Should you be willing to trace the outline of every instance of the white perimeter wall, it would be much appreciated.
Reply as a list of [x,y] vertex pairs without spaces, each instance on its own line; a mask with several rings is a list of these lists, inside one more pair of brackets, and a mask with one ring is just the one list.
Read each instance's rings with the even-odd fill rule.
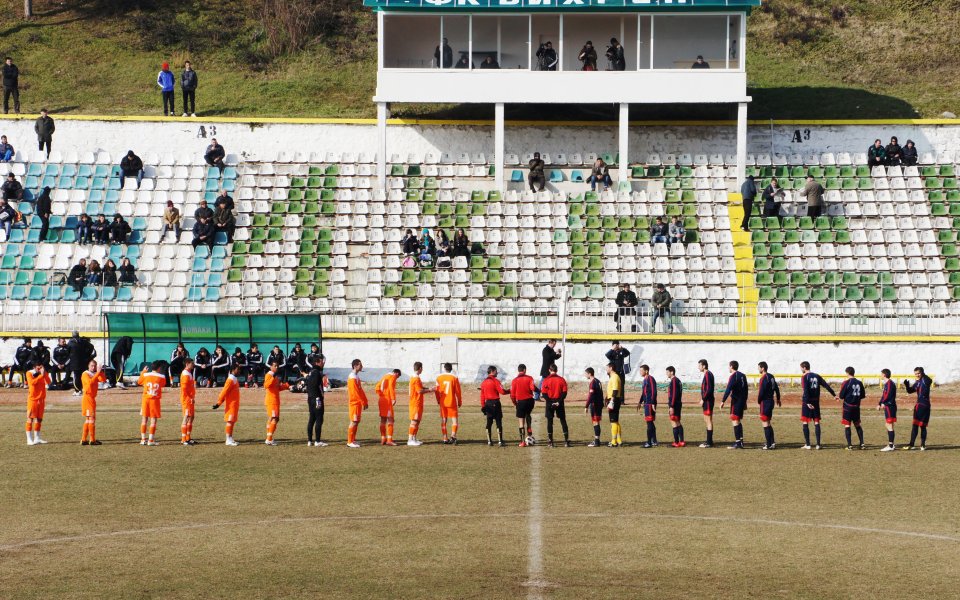
[[[215,136],[228,152],[269,158],[279,152],[365,152],[373,155],[376,150],[376,129],[374,125],[318,124],[275,124],[225,123],[200,119],[187,122],[87,121],[60,119],[52,146],[59,151],[106,151],[117,157],[132,148],[142,156],[153,153],[203,152],[210,138]],[[772,138],[768,126],[752,125],[748,152],[794,154],[837,152],[864,152],[877,136],[886,143],[891,135],[897,135],[902,143],[912,138],[921,151],[960,150],[960,125],[892,125],[848,126],[782,125],[774,127]],[[735,150],[735,126],[634,126],[630,133],[631,161],[642,162],[648,153],[711,153],[733,154]],[[493,158],[493,126],[391,125],[388,130],[388,152],[404,154],[482,152]],[[506,150],[518,153],[537,151],[552,153],[595,152],[617,152],[616,127],[572,127],[568,126],[508,127],[506,131]],[[32,119],[0,119],[0,134],[5,134],[18,151],[37,149]]]
[[[624,346],[631,352],[633,371],[627,377],[628,381],[638,382],[638,365],[647,363],[658,382],[664,378],[664,369],[672,364],[683,381],[700,381],[697,362],[701,358],[708,360],[719,384],[725,383],[730,360],[738,360],[744,373],[755,374],[758,361],[766,361],[775,375],[781,373],[798,374],[800,361],[809,360],[814,370],[822,374],[840,374],[848,366],[854,366],[861,375],[878,375],[881,369],[889,368],[896,374],[912,373],[914,366],[923,366],[941,384],[960,381],[960,360],[952,343],[855,343],[843,344],[821,343],[699,342],[625,342]],[[446,343],[447,353],[441,352],[440,340],[352,340],[326,339],[324,345],[328,368],[335,377],[344,378],[352,358],[359,358],[364,362],[367,380],[374,380],[389,369],[400,368],[406,380],[414,361],[422,361],[427,378],[435,377],[444,361],[458,362],[457,372],[464,381],[479,381],[486,376],[487,366],[492,364],[512,378],[519,363],[525,363],[532,375],[537,376],[541,365],[541,351],[546,341],[489,341],[461,340]],[[611,346],[606,342],[567,343],[564,348],[566,377],[572,381],[581,381],[584,368],[591,367],[601,374],[607,362],[604,356]]]

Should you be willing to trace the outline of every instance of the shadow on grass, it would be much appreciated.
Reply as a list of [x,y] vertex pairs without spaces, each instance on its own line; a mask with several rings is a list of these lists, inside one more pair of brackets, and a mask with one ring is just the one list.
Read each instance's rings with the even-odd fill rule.
[[749,110],[750,119],[898,119],[919,118],[919,114],[911,104],[900,98],[876,93],[861,89],[832,87],[815,87],[804,86],[796,87],[762,88],[750,89],[748,93],[754,98]]
[[78,110],[82,107],[75,105],[69,106],[48,108],[48,112],[52,115],[70,113]]

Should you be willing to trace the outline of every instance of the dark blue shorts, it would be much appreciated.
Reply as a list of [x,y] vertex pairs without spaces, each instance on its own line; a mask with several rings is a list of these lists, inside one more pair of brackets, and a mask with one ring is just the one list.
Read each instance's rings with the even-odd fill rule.
[[931,408],[929,405],[925,405],[917,404],[914,409],[913,424],[922,427],[926,427],[929,423]]
[[759,403],[759,416],[761,421],[766,422],[772,419],[775,403],[772,399]]
[[819,401],[817,402],[811,402],[815,406],[812,409],[804,402],[801,409],[801,422],[807,423],[811,421],[818,422],[821,420],[821,413]]
[[653,405],[645,403],[643,405],[643,412],[645,421],[650,422],[655,421],[656,417],[656,413]]
[[861,420],[861,415],[860,406],[853,406],[845,404],[844,403],[842,411],[842,421],[841,419],[842,425],[859,424]]
[[706,400],[702,400],[701,405],[704,415],[712,415],[714,410],[715,400],[712,398]]
[[731,405],[730,412],[730,416],[731,420],[742,420],[744,414],[746,409],[746,401],[742,402],[736,402]]

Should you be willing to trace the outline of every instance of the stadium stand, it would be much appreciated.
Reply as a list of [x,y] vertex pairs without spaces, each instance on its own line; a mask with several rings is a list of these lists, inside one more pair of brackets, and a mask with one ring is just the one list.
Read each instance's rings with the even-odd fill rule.
[[[629,169],[630,179],[605,192],[589,192],[583,177],[596,154],[545,155],[552,189],[538,194],[522,190],[526,155],[511,153],[505,159],[522,181],[504,194],[492,189],[491,167],[483,154],[391,156],[388,191],[375,190],[374,157],[348,153],[284,154],[238,161],[232,154],[222,178],[218,169],[205,167],[201,154],[145,156],[146,177],[140,190],[120,188],[119,169],[108,153],[53,153],[48,161],[41,153],[10,164],[28,192],[20,206],[29,226],[13,230],[0,258],[0,296],[4,301],[4,317],[74,314],[94,318],[103,312],[176,311],[210,313],[320,313],[377,315],[554,314],[564,300],[567,314],[584,317],[583,328],[611,329],[616,291],[623,282],[635,286],[644,302],[652,285],[664,282],[674,298],[674,320],[737,316],[754,310],[760,317],[795,318],[841,315],[952,315],[960,312],[960,256],[956,233],[960,223],[960,193],[953,154],[922,154],[918,167],[865,168],[863,155],[748,155],[748,169],[762,186],[776,176],[787,191],[780,219],[762,218],[755,203],[750,235],[735,231],[734,156],[689,154],[651,155]],[[212,204],[221,187],[236,198],[237,228],[232,245],[220,233],[213,249],[191,247],[188,233],[176,244],[158,239],[166,200],[181,208],[186,233],[201,198]],[[455,257],[450,268],[403,268],[399,243],[405,229],[441,228],[449,232],[464,227],[475,249],[471,258]],[[79,294],[65,284],[64,274],[80,258],[102,260],[126,256],[134,262],[142,285],[83,289]],[[127,246],[76,245],[75,224],[79,213],[124,215],[134,228]],[[650,244],[649,224],[658,216],[682,218],[687,233],[684,244]],[[805,201],[796,194],[810,173],[827,188],[825,215],[807,218]],[[46,240],[38,240],[40,222],[29,203],[45,185],[53,188],[54,217]],[[615,166],[617,155],[600,155]]]

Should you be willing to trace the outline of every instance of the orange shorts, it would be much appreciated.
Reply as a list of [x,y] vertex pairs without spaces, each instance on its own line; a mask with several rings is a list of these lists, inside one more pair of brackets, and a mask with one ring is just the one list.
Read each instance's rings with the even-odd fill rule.
[[182,411],[184,416],[195,417],[195,402],[181,401]]
[[92,399],[88,399],[87,397],[82,397],[81,407],[82,415],[85,417],[95,417],[96,409],[96,401]]
[[27,409],[27,417],[30,419],[42,419],[44,415],[45,407],[45,401],[41,400],[41,401],[28,402]]
[[458,418],[458,407],[454,406],[448,407],[441,405],[440,410],[440,415],[442,419],[454,418]]
[[268,404],[265,403],[265,407],[268,418],[279,418],[280,414],[280,407],[279,403],[275,404],[272,403]]
[[231,422],[235,423],[238,419],[239,407],[239,402],[234,403],[224,403],[224,422]]
[[359,422],[363,411],[363,405],[359,403],[349,403],[349,417],[350,421],[355,422]]
[[409,404],[409,415],[411,421],[420,421],[423,415],[424,405],[423,400],[418,402],[413,402]]
[[389,400],[381,400],[378,402],[379,406],[379,411],[380,417],[387,418],[392,418],[394,415],[394,408],[395,408]]
[[161,418],[161,404],[160,399],[143,399],[141,407],[141,416],[149,418]]

